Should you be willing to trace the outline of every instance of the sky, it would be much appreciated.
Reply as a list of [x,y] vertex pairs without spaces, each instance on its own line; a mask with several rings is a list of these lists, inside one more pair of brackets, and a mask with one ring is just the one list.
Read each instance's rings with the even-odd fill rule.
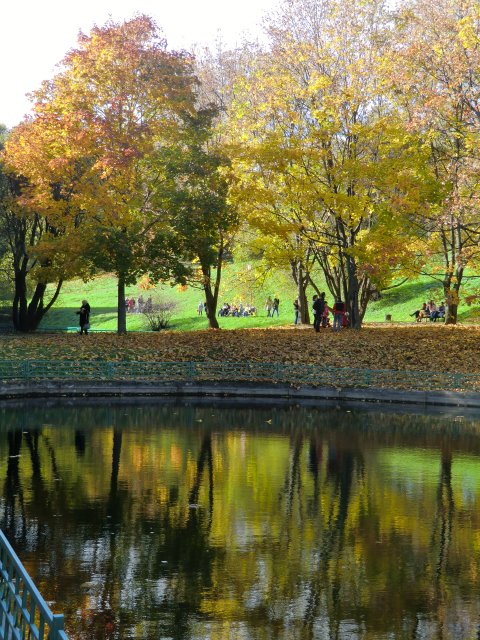
[[52,77],[56,67],[68,50],[75,47],[79,30],[88,33],[94,24],[101,26],[110,18],[116,21],[132,18],[137,12],[152,16],[163,31],[171,49],[188,49],[195,45],[213,45],[220,36],[227,47],[240,42],[245,34],[257,34],[261,31],[259,25],[264,13],[276,5],[278,0],[243,0],[236,2],[229,0],[16,0],[10,0],[2,6],[0,28],[0,122],[10,128],[19,123],[31,107],[25,94],[38,88],[42,81]]

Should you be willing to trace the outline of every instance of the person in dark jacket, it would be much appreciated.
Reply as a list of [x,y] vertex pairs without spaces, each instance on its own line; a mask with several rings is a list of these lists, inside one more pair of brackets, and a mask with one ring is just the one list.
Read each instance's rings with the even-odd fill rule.
[[325,305],[325,292],[322,292],[319,296],[315,295],[313,297],[313,303],[312,308],[314,316],[314,323],[313,325],[316,332],[319,332],[321,324],[322,319],[322,315],[324,311]]
[[278,297],[274,297],[273,301],[273,305],[271,317],[273,318],[273,317],[276,311],[277,314],[277,317],[279,317],[279,305],[280,301]]
[[294,312],[294,324],[297,325],[300,321],[300,306],[298,298],[296,299],[295,299],[293,304]]
[[333,331],[337,330],[340,331],[342,327],[343,323],[343,318],[346,311],[346,305],[341,299],[337,298],[334,305],[332,310],[333,314]]
[[80,334],[88,334],[88,329],[90,328],[89,319],[91,309],[89,303],[85,300],[83,300],[80,309],[76,312],[79,316]]

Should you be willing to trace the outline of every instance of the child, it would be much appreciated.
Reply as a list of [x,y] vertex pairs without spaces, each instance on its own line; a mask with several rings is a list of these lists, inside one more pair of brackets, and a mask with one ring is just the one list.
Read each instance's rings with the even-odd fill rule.
[[330,326],[328,301],[325,301],[325,304],[321,319],[322,323],[322,328],[326,328]]

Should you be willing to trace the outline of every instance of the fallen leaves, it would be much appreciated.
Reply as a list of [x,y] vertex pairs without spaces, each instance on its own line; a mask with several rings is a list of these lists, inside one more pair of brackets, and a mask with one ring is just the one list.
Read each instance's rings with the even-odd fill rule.
[[240,361],[281,363],[286,364],[315,364],[319,366],[442,372],[480,373],[480,327],[414,325],[410,326],[367,327],[359,331],[344,331],[337,333],[327,330],[316,334],[313,329],[295,330],[287,328],[253,329],[226,331],[166,332],[151,334],[132,333],[125,336],[101,333],[84,336],[73,334],[47,334],[0,336],[0,359],[5,360],[72,360],[151,361],[162,362],[183,361],[236,363]]

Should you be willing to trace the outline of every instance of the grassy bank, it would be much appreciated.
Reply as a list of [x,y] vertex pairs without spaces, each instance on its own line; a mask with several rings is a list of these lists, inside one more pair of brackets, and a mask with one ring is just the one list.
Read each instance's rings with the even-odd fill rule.
[[[239,318],[220,318],[222,329],[261,328],[290,324],[293,320],[292,302],[296,296],[295,288],[289,273],[280,270],[255,281],[250,276],[244,263],[236,265],[231,264],[225,269],[220,298],[220,303],[254,303],[258,310],[257,317]],[[43,322],[43,327],[62,329],[77,325],[78,317],[75,313],[79,307],[81,299],[86,298],[92,307],[92,328],[108,330],[116,330],[116,305],[117,295],[115,278],[109,275],[102,275],[87,283],[80,281],[67,282],[63,287],[58,300]],[[412,322],[411,313],[425,301],[432,298],[438,302],[442,299],[442,291],[437,282],[425,278],[405,283],[397,288],[384,292],[380,300],[370,303],[365,319],[366,322],[384,322],[387,315],[391,315],[393,322]],[[182,331],[201,330],[207,327],[206,318],[197,316],[198,303],[203,299],[202,291],[192,287],[184,288],[160,284],[154,290],[144,291],[137,285],[127,288],[127,296],[137,298],[141,294],[145,297],[151,294],[154,299],[173,301],[175,306],[170,329]],[[480,323],[480,305],[460,305],[459,320],[466,323]],[[267,318],[264,307],[267,296],[278,296],[281,302],[279,318]],[[143,314],[128,314],[127,324],[129,331],[149,329]],[[309,296],[315,293],[310,289]]]

